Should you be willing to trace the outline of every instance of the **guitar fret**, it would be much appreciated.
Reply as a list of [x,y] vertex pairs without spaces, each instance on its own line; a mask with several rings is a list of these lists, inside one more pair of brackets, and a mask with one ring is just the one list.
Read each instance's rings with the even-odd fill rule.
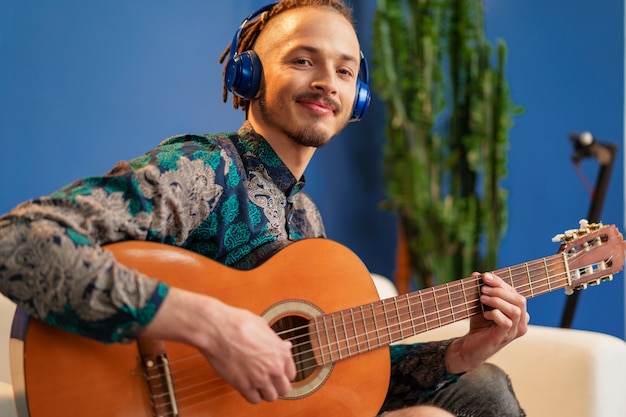
[[404,326],[402,326],[402,315],[400,312],[400,308],[398,305],[398,298],[394,296],[393,301],[394,306],[395,304],[395,311],[397,312],[398,318],[398,326],[400,330],[400,339],[404,339]]
[[348,357],[353,356],[351,355],[350,346],[350,337],[348,333],[344,316],[344,312],[342,311],[340,312],[341,318],[341,323],[343,328],[344,334],[344,338],[346,345],[346,352]]
[[470,295],[474,301],[473,302],[471,308],[471,314],[476,314],[480,312],[484,312],[483,305],[480,301],[482,282],[480,277],[470,282],[472,283],[470,288],[471,292]]
[[545,272],[546,280],[548,287],[548,292],[551,292],[552,290],[552,286],[551,281],[549,278],[550,276],[547,263],[546,258],[543,258],[543,263]]
[[322,317],[324,324],[324,328],[326,336],[328,351],[329,352],[330,362],[334,362],[333,353],[330,338],[330,336],[326,322],[326,315],[322,316]]
[[343,354],[343,350],[341,345],[341,341],[342,339],[339,331],[340,327],[337,322],[336,320],[337,318],[337,314],[333,314],[331,315],[331,319],[333,326],[333,333],[335,340],[337,353],[339,357],[339,361],[344,359]]
[[377,317],[374,303],[370,303],[370,307],[372,312],[372,320],[373,318],[372,324],[374,325],[374,329],[376,336],[377,342],[377,346],[381,346],[380,330],[376,319]]
[[422,291],[420,291],[417,293],[420,299],[420,305],[422,309],[422,315],[426,331],[429,330],[427,314],[426,315],[425,303],[424,303]]
[[522,287],[521,282],[518,281],[518,274],[516,274],[515,269],[512,267],[505,268],[508,272],[510,278],[511,284],[512,287],[521,294],[525,293],[524,292],[524,289]]
[[[325,363],[324,357],[323,346],[324,346],[321,338],[319,326],[319,317],[315,319],[315,333],[317,336],[317,342],[319,350],[320,361],[321,363]],[[323,320],[323,315],[322,318]]]
[[467,294],[465,291],[465,281],[463,278],[461,281],[461,291],[463,294],[463,307],[468,314],[470,310],[469,308],[469,304],[467,301]]
[[527,280],[528,280],[531,297],[535,297],[534,296],[533,286],[531,278],[531,273],[528,265],[530,264],[526,263],[523,265],[525,265],[527,273]]
[[450,287],[450,283],[447,283],[446,286],[447,291],[448,295],[449,305],[450,303],[451,318],[452,322],[456,321],[455,318],[455,314],[453,305],[453,301],[451,295]]
[[433,316],[431,320],[435,323],[435,328],[440,327],[441,325],[441,321],[439,315],[439,311],[437,307],[436,298],[436,286],[428,289],[430,305],[429,306],[429,316]]
[[433,297],[434,308],[437,316],[437,320],[440,328],[442,326],[442,322],[440,313],[440,309],[438,307],[436,291],[436,287],[435,287],[432,289]]
[[381,330],[387,330],[382,335],[380,344],[383,345],[391,341],[391,323],[388,316],[387,300],[382,300],[379,304],[380,309],[382,313],[382,317],[384,322],[381,327],[380,325]]
[[356,324],[356,320],[354,314],[354,309],[350,307],[350,312],[352,325],[355,338],[357,353],[361,354],[361,347],[359,339],[359,333]]
[[371,350],[371,347],[367,323],[365,317],[364,306],[360,306],[362,320],[364,328],[364,333],[367,345],[367,351]]
[[381,303],[384,318],[385,322],[385,326],[384,327],[386,328],[389,339],[390,340],[392,340],[391,329],[391,328],[388,316],[388,312],[385,299]]
[[404,297],[407,303],[407,307],[409,315],[411,325],[413,333],[416,334],[417,334],[415,319],[413,315],[413,311],[411,307],[408,299],[408,295]]
[[[337,341],[337,333],[336,326],[334,318],[334,313],[327,316],[330,320],[331,326],[329,334],[329,341],[330,351],[334,354],[340,357],[337,359],[341,359],[341,353]],[[332,362],[335,362],[336,360],[331,357]],[[334,337],[334,340],[331,340],[330,337]]]
[[454,289],[454,296],[453,301],[455,314],[454,317],[454,321],[465,318],[467,317],[466,312],[467,311],[466,306],[466,300],[464,297],[464,291],[462,290],[463,286],[463,280],[459,280],[455,283],[451,284]]

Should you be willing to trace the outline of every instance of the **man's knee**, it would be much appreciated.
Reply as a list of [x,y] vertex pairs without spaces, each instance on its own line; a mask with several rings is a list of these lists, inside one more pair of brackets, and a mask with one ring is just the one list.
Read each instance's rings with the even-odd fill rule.
[[437,393],[432,403],[461,415],[478,416],[492,416],[505,417],[513,416],[517,417],[525,415],[515,395],[508,375],[501,369],[495,365],[487,363],[473,371],[464,374],[456,383]]
[[502,369],[495,365],[490,363],[485,363],[480,367],[473,371],[467,373],[460,378],[459,382],[465,385],[467,390],[478,390],[482,393],[487,390],[491,392],[496,396],[505,396],[513,394],[513,389],[509,377]]

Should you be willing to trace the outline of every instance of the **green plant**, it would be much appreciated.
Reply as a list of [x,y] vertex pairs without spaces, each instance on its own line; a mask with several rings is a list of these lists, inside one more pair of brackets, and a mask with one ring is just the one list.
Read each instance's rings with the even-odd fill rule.
[[504,72],[506,49],[504,42],[498,41],[495,60],[491,58],[492,48],[484,36],[483,8],[481,0],[377,0],[377,9],[374,23],[372,87],[386,105],[386,142],[384,148],[385,181],[388,200],[385,207],[399,215],[400,233],[406,238],[412,271],[419,288],[464,277],[475,270],[490,270],[496,267],[499,244],[507,224],[506,191],[500,184],[507,172],[508,131],[512,125],[512,116],[521,110],[512,103]]

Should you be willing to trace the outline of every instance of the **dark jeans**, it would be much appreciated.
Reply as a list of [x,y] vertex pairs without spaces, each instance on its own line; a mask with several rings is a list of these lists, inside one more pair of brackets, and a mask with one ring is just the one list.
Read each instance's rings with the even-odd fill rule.
[[[393,403],[401,406],[398,408],[415,405],[433,405],[446,410],[459,417],[522,417],[526,416],[515,395],[508,375],[495,365],[487,363],[475,370],[462,375],[459,380],[438,391],[432,396],[421,399],[413,400],[409,403],[398,398],[394,401],[387,400],[386,404]],[[391,411],[391,408],[383,411]]]

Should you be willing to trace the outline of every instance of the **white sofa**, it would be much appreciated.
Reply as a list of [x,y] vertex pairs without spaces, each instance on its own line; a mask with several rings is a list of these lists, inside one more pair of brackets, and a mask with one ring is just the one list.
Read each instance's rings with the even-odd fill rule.
[[[492,358],[492,362],[504,368],[511,376],[514,387],[529,417],[624,417],[626,413],[626,342],[608,335],[576,330],[531,326],[527,335],[511,344]],[[14,305],[0,294],[0,417],[16,417],[10,374],[8,344]],[[404,342],[445,339],[463,334],[467,328],[467,321],[457,323],[413,337]],[[395,288],[389,280],[379,276],[373,276],[382,299],[395,294]]]

